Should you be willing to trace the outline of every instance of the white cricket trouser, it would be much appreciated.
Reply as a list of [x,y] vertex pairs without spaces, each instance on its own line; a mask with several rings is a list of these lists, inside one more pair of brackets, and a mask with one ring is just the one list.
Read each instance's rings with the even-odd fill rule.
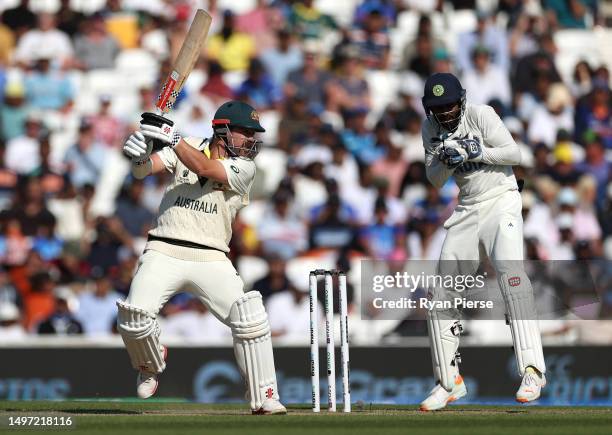
[[212,261],[188,261],[175,258],[153,250],[148,250],[140,257],[138,270],[132,282],[126,303],[147,311],[152,314],[157,314],[170,297],[179,291],[188,291],[201,300],[220,321],[227,324],[231,306],[239,298],[244,295],[244,284],[230,260]]
[[[504,260],[523,260],[523,222],[521,213],[522,207],[521,194],[517,191],[508,191],[496,198],[480,203],[467,206],[458,205],[452,216],[443,224],[448,231],[443,245],[440,260],[479,260],[481,251],[489,257],[499,276],[508,271],[509,264],[504,264]],[[461,273],[474,273],[476,269],[469,271],[461,271]],[[477,263],[472,264],[477,267]]]

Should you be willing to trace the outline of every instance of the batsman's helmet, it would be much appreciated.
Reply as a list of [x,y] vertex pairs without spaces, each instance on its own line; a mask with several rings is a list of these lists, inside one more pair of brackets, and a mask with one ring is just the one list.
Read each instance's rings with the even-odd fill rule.
[[233,100],[221,105],[216,112],[212,121],[212,125],[215,136],[223,139],[228,153],[234,157],[240,157],[249,159],[253,159],[259,151],[262,141],[252,138],[248,140],[241,146],[235,146],[230,131],[235,127],[239,127],[252,130],[256,132],[266,132],[259,122],[259,114],[253,107],[248,104],[241,101]]
[[232,100],[221,105],[216,112],[212,121],[214,129],[220,126],[227,126],[231,129],[233,127],[240,127],[250,129],[259,132],[266,132],[259,122],[259,114],[253,107],[246,103],[240,101]]
[[[440,126],[445,128],[452,133],[456,130],[465,111],[466,97],[466,92],[457,77],[450,73],[435,73],[427,78],[424,88],[424,95],[422,98],[422,103],[428,117],[433,117]],[[441,112],[434,113],[436,107],[452,105],[450,104],[457,103],[460,105],[460,111],[457,117],[443,120],[438,116],[446,114]]]

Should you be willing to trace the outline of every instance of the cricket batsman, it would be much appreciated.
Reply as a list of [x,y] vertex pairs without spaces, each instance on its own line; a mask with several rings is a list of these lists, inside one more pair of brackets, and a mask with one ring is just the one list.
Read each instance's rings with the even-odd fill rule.
[[[422,136],[424,145],[427,177],[435,187],[442,187],[450,176],[454,176],[460,190],[457,206],[453,214],[444,224],[447,234],[442,249],[438,270],[442,274],[449,268],[455,273],[468,275],[476,272],[481,252],[487,255],[496,271],[505,304],[506,318],[511,330],[518,369],[523,380],[516,394],[517,402],[528,402],[538,399],[545,384],[545,365],[531,284],[522,267],[523,254],[522,209],[521,195],[511,166],[520,164],[521,157],[518,146],[501,120],[491,106],[466,104],[466,92],[456,77],[449,73],[435,73],[426,80],[422,102],[428,118],[422,124]],[[434,308],[428,311],[428,326],[434,374],[437,384],[421,405],[421,410],[437,410],[466,395],[467,391],[458,367],[460,361],[458,351],[461,326],[456,312]],[[429,297],[435,301],[449,296],[441,289],[430,289]]]
[[[256,170],[254,160],[262,143],[255,137],[256,133],[265,131],[259,122],[258,112],[248,104],[230,100],[219,107],[212,122],[214,134],[211,139],[189,137],[181,138],[171,120],[152,113],[143,113],[139,131],[134,132],[124,144],[124,153],[132,158],[131,173],[138,179],[163,171],[169,171],[174,175],[165,192],[126,300],[117,302],[118,310],[117,326],[125,344],[133,367],[138,370],[137,393],[140,398],[149,398],[157,391],[158,377],[166,367],[167,348],[159,342],[160,328],[156,316],[161,308],[176,291],[187,290],[197,296],[219,320],[231,328],[237,364],[244,379],[253,414],[285,414],[286,410],[279,400],[269,322],[259,291],[244,292],[244,284],[227,255],[232,234],[232,224],[238,210],[247,205]],[[152,154],[154,140],[164,147]]]

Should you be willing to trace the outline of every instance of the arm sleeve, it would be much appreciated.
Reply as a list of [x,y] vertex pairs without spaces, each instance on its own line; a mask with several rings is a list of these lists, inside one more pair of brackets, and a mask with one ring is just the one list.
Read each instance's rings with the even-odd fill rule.
[[219,161],[224,167],[227,175],[228,183],[231,189],[241,195],[247,195],[253,183],[256,170],[256,166],[253,161],[239,158],[232,159],[220,160]]
[[425,151],[425,159],[426,175],[428,179],[434,186],[439,188],[443,186],[454,171],[454,169],[450,169],[445,165],[439,161],[436,152],[437,146],[431,142],[431,138],[432,134],[424,125],[422,131],[423,144]]
[[491,165],[516,165],[520,164],[521,158],[520,149],[503,123],[492,107],[486,105],[480,117],[481,127],[484,137],[483,136],[482,162]]
[[166,146],[156,153],[160,158],[162,162],[166,168],[170,173],[174,173],[177,164],[178,158],[172,147]]

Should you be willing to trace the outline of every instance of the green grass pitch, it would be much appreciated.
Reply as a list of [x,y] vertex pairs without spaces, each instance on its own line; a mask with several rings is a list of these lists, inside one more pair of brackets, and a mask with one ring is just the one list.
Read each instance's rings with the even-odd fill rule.
[[[13,402],[0,402],[0,433],[13,434],[51,433],[116,435],[141,434],[246,434],[347,435],[370,434],[380,435],[395,434],[465,434],[554,435],[583,433],[592,435],[612,433],[612,408],[603,407],[482,406],[470,405],[455,405],[441,411],[425,413],[418,411],[414,406],[366,405],[349,414],[321,412],[315,416],[307,406],[290,406],[288,416],[251,416],[244,405],[212,405],[191,403],[128,401],[107,401]],[[12,428],[8,426],[8,417],[25,416],[70,416],[77,425],[73,429],[49,428],[39,431],[29,428]]]

